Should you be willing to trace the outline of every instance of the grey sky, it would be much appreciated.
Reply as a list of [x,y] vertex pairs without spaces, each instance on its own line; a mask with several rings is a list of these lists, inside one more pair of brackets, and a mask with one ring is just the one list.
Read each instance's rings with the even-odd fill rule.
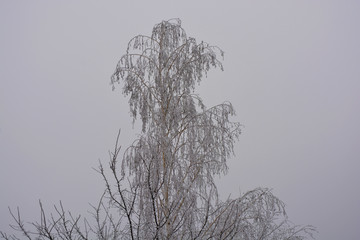
[[7,224],[12,220],[6,207],[21,207],[25,220],[39,220],[38,202],[40,198],[48,209],[61,199],[66,208],[80,214],[86,214],[88,203],[96,203],[103,188],[102,179],[92,168],[98,166],[98,159],[107,162],[107,150],[112,149],[118,128],[122,129],[121,142],[124,148],[136,137],[136,130],[132,129],[127,102],[122,96],[120,87],[112,93],[109,81],[118,60],[125,50],[128,40],[138,34],[150,34],[154,24],[175,17],[180,18],[188,35],[221,47],[225,51],[224,72],[217,70],[211,71],[208,78],[203,80],[199,90],[208,107],[227,100],[232,102],[237,112],[236,120],[244,125],[242,136],[236,146],[236,157],[229,161],[229,174],[219,180],[219,190],[224,198],[229,194],[235,195],[259,186],[272,188],[275,194],[286,203],[289,216],[294,223],[315,225],[320,232],[317,240],[357,239],[360,234],[360,176],[359,172],[360,140],[360,1],[307,0],[289,1],[196,1],[191,0],[173,1],[51,1],[2,1],[0,3],[0,186],[0,230],[8,230]]

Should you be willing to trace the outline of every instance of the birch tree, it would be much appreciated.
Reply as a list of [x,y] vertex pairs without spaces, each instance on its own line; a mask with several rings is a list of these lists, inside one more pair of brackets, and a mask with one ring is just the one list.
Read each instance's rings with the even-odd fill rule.
[[[79,219],[64,211],[62,206],[56,209],[58,216],[47,219],[41,206],[41,223],[34,224],[36,232],[26,230],[19,213],[11,213],[16,223],[13,227],[29,238],[40,239],[91,239],[95,236],[99,239],[261,239],[306,239],[312,236],[313,227],[292,225],[287,219],[284,204],[267,189],[259,188],[245,193],[234,199],[220,200],[214,179],[217,175],[226,174],[227,170],[226,160],[233,154],[234,145],[241,132],[239,123],[230,121],[235,112],[231,103],[227,102],[208,108],[204,104],[200,96],[196,94],[195,87],[207,74],[211,68],[224,69],[221,60],[224,54],[220,48],[187,36],[178,18],[156,24],[150,36],[138,35],[129,41],[126,52],[120,59],[110,80],[114,90],[119,83],[125,95],[129,97],[130,113],[134,122],[141,121],[141,133],[131,146],[126,149],[121,156],[118,144],[119,134],[114,149],[110,155],[110,174],[101,163],[98,170],[105,182],[105,191],[98,205],[93,207],[95,224],[91,225],[86,221],[80,226]],[[4,239],[16,239],[11,236],[1,233]]]

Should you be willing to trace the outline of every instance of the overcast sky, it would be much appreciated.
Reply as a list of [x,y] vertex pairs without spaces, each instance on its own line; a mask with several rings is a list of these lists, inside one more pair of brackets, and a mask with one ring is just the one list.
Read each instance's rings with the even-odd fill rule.
[[305,0],[243,1],[199,1],[189,0],[169,1],[12,1],[0,0],[0,230],[8,230],[7,225],[11,220],[7,207],[15,208],[19,206],[26,221],[39,220],[38,199],[42,200],[47,209],[61,200],[66,208],[83,215],[90,209],[88,203],[96,203],[104,187],[101,178],[92,168],[97,167],[99,159],[105,163],[108,159],[108,150],[112,149],[118,129],[122,129],[121,142],[124,148],[135,138],[138,131],[132,128],[127,101],[121,94],[121,87],[111,92],[110,79],[118,60],[125,51],[127,42],[136,34],[150,34],[155,23],[175,17],[180,18],[188,35],[221,47],[225,51],[224,72],[213,70],[198,89],[208,107],[227,100],[232,102],[237,112],[236,120],[243,124],[243,132],[235,148],[236,157],[229,160],[229,175],[220,179],[219,190],[223,198],[261,186],[271,188],[276,195],[286,203],[289,217],[295,224],[312,224],[319,229],[319,240],[358,239],[360,235],[360,163],[360,1]]

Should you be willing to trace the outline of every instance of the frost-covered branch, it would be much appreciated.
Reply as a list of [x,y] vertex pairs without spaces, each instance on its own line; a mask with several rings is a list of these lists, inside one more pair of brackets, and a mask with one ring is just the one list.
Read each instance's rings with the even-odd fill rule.
[[[129,97],[130,113],[134,122],[139,118],[142,122],[142,130],[138,138],[120,155],[121,149],[119,145],[120,131],[117,136],[114,148],[109,154],[109,165],[105,168],[101,161],[97,170],[104,182],[105,188],[98,204],[92,207],[93,225],[85,219],[80,228],[81,216],[75,217],[65,211],[61,202],[59,207],[55,207],[55,215],[47,216],[40,201],[41,218],[39,223],[31,223],[32,230],[28,230],[23,221],[18,210],[17,215],[10,212],[16,224],[11,227],[28,239],[100,239],[104,240],[131,239],[194,239],[297,240],[312,237],[315,230],[312,226],[296,226],[287,219],[284,203],[275,196],[268,189],[258,188],[247,192],[233,199],[229,198],[223,202],[219,197],[215,182],[215,176],[225,174],[227,170],[227,159],[234,154],[234,145],[241,132],[241,125],[230,120],[236,114],[231,103],[227,102],[207,108],[199,95],[195,91],[195,86],[203,80],[211,68],[219,68],[223,70],[221,59],[224,53],[219,47],[203,42],[198,43],[195,38],[188,37],[178,18],[156,24],[150,36],[138,35],[129,41],[125,54],[121,57],[111,78],[111,83],[114,90],[116,84],[122,84],[124,94]],[[19,239],[14,235],[10,235],[0,232],[0,237],[7,239]]]

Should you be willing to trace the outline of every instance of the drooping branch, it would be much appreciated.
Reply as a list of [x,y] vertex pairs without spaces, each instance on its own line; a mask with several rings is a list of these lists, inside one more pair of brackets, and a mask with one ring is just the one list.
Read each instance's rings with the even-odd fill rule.
[[[105,189],[97,205],[92,206],[92,215],[95,222],[92,226],[85,218],[82,229],[80,226],[81,216],[76,217],[65,211],[63,205],[55,206],[55,215],[47,216],[40,201],[40,222],[31,223],[32,230],[27,229],[18,209],[17,215],[10,212],[16,224],[11,227],[28,239],[100,239],[104,240],[127,239],[203,239],[285,240],[306,239],[316,230],[311,226],[297,226],[288,221],[284,205],[269,189],[259,188],[247,192],[234,199],[220,200],[215,182],[215,175],[225,174],[227,170],[227,160],[234,152],[234,145],[241,132],[240,124],[230,120],[236,114],[231,103],[226,102],[207,109],[200,96],[196,94],[195,88],[213,67],[223,70],[222,59],[224,54],[222,50],[205,42],[198,43],[194,38],[188,37],[178,18],[156,24],[150,36],[138,35],[129,41],[125,54],[121,57],[111,78],[113,89],[117,83],[123,84],[123,93],[129,97],[130,113],[135,123],[139,115],[142,122],[142,131],[138,138],[124,152],[121,157],[119,143],[120,131],[118,132],[114,148],[109,154],[109,165],[107,169],[100,163],[97,172],[101,175],[105,185]],[[0,237],[7,239],[19,239],[14,235],[10,235],[0,232]]]

